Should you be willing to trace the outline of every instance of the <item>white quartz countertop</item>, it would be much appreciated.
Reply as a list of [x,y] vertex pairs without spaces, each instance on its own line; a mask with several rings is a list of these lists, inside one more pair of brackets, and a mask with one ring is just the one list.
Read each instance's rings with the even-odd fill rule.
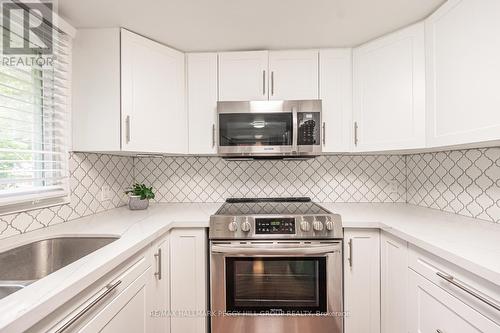
[[[177,204],[155,204],[145,211],[131,211],[124,207],[1,240],[0,245],[0,252],[38,240],[55,237],[88,236],[120,236],[118,240],[59,270],[0,301],[0,332],[18,332],[28,328],[88,287],[172,228],[191,227],[208,227],[209,217],[220,207],[220,203],[203,204],[199,203],[179,203]],[[323,203],[321,205],[335,213],[341,214],[344,228],[379,228],[443,258],[500,286],[500,225],[430,209],[405,204]]]
[[417,246],[500,286],[500,224],[489,222],[432,209],[406,204],[399,204],[383,203],[379,204],[361,203],[337,203],[329,204],[321,204],[330,211],[341,214],[344,228],[378,228]]

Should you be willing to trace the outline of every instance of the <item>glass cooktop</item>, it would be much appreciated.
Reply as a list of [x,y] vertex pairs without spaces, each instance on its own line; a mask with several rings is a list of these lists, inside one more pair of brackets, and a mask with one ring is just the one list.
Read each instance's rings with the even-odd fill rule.
[[310,198],[304,197],[296,197],[292,198],[228,198],[215,215],[228,215],[232,216],[251,215],[300,215],[323,214],[332,214],[320,206],[312,202]]

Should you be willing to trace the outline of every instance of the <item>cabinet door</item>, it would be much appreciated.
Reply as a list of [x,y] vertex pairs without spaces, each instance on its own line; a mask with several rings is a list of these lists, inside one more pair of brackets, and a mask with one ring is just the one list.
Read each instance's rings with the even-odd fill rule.
[[216,127],[217,91],[217,53],[194,53],[187,55],[187,80],[188,112],[189,138],[189,154],[216,154]]
[[205,229],[174,229],[171,233],[170,241],[171,303],[171,309],[172,313],[188,314],[184,316],[173,316],[171,320],[171,332],[177,333],[182,332],[199,333],[203,333],[207,332],[207,319],[203,315],[207,309],[207,237]]
[[169,235],[167,235],[154,243],[151,249],[150,254],[151,265],[152,269],[148,277],[149,281],[148,288],[148,315],[151,314],[151,318],[148,322],[148,332],[155,332],[170,333],[170,293],[169,254],[170,250],[169,241]]
[[297,100],[318,99],[319,86],[318,77],[319,73],[318,60],[318,50],[298,50],[296,51],[270,51],[269,56],[270,81],[269,96],[269,100]]
[[408,252],[407,243],[382,231],[381,238],[381,311],[381,331],[385,333],[398,333],[407,332],[406,321],[407,292]]
[[449,0],[426,21],[427,80],[428,142],[430,146],[445,146],[481,142],[500,139],[500,95],[498,89],[500,85],[500,43],[498,35],[500,30],[500,0]]
[[187,116],[185,108],[185,81],[184,54],[143,37],[122,29],[121,34],[122,113],[122,151],[132,151],[166,153],[187,153]]
[[408,320],[410,333],[434,333],[438,332],[445,333],[493,333],[500,332],[500,326],[480,314],[467,305],[440,288],[409,268],[408,274],[409,278],[408,301]]
[[146,271],[117,296],[101,311],[92,318],[83,328],[78,331],[81,333],[86,333],[107,332],[111,333],[122,332],[132,332],[136,333],[147,332],[146,324],[149,319],[149,314],[147,310],[147,283],[149,275],[153,273],[150,266]]
[[352,139],[351,132],[352,116],[352,53],[351,49],[331,49],[329,50],[320,50],[320,69],[319,73],[320,83],[319,87],[320,91],[319,96],[322,101],[323,135],[323,152],[349,152]]
[[355,151],[375,151],[420,148],[425,148],[425,62],[424,39],[424,23],[420,23],[381,38],[355,49],[353,53],[354,87],[354,119],[356,128]]
[[237,101],[260,100],[268,100],[268,51],[252,51],[250,52],[230,52],[218,54],[219,90],[219,101]]
[[344,238],[344,250],[345,256],[344,269],[345,283],[344,287],[345,293],[345,309],[349,314],[345,319],[345,333],[380,333],[380,239],[378,230],[366,229],[345,229]]

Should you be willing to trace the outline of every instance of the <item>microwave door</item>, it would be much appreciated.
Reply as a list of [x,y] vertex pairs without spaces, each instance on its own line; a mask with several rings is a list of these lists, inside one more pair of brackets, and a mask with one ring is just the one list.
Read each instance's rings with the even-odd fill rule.
[[291,153],[293,142],[293,112],[270,112],[268,113],[223,113],[219,114],[219,153],[226,154],[267,154],[271,153],[282,154]]

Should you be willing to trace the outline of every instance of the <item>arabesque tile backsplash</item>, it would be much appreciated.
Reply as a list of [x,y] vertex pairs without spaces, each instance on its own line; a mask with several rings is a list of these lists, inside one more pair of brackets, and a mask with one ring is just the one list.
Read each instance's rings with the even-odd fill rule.
[[[135,181],[144,182],[155,187],[157,202],[222,202],[228,197],[310,196],[316,202],[403,202],[500,223],[500,148],[486,148],[406,155],[342,155],[324,156],[309,160],[285,161],[229,161],[216,157],[186,157],[138,158],[87,153],[71,153],[70,158],[70,167],[72,196],[71,204],[8,215],[0,216],[0,238],[33,230],[121,206],[126,204],[125,188]],[[102,185],[108,185],[112,193],[111,200],[102,202],[99,197]]]

